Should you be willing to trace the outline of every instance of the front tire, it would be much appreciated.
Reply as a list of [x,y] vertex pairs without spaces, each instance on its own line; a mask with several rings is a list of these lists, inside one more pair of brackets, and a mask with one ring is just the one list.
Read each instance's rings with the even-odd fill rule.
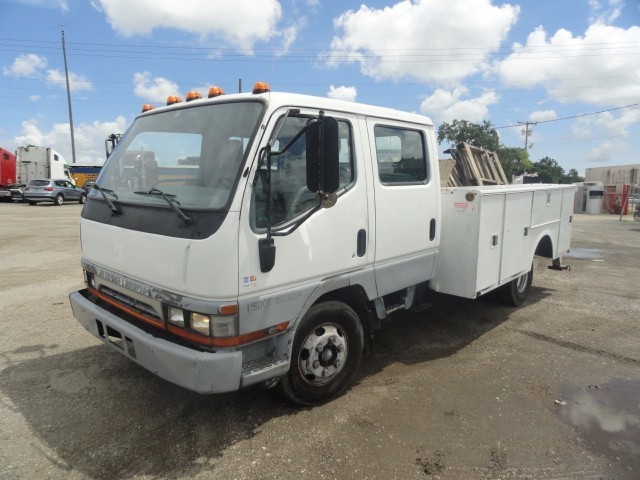
[[64,201],[63,195],[61,194],[57,194],[55,198],[55,205],[62,205]]
[[533,276],[533,264],[531,269],[527,272],[499,288],[497,292],[499,300],[503,303],[510,306],[519,306],[523,304],[528,297],[531,288]]
[[286,398],[297,404],[307,406],[322,403],[343,393],[351,383],[362,359],[364,340],[362,325],[358,316],[352,308],[342,302],[331,300],[313,305],[305,315],[295,335],[289,372],[279,381],[280,389]]

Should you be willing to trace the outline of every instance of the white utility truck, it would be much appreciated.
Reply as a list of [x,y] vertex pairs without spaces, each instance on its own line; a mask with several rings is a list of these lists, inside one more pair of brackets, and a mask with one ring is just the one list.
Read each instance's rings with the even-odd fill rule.
[[204,393],[229,392],[252,384],[278,385],[292,401],[309,406],[343,393],[352,380],[375,328],[394,311],[424,306],[431,290],[473,299],[495,289],[507,304],[520,305],[531,288],[533,255],[551,258],[553,268],[561,269],[560,256],[569,249],[575,187],[554,185],[440,188],[437,145],[432,122],[425,116],[342,101],[269,91],[266,85],[257,83],[253,93],[222,95],[214,86],[210,98],[171,104],[139,115],[112,152],[90,193],[80,220],[82,259],[86,288],[69,295],[75,318],[92,334],[153,373],[184,388]]

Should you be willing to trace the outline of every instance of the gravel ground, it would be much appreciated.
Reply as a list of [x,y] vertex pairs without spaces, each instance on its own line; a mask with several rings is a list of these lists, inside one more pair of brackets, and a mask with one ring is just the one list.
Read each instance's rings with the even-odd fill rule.
[[640,225],[624,217],[575,215],[572,254],[564,259],[573,268],[567,272],[548,271],[546,261],[536,261],[532,294],[524,306],[514,310],[489,300],[470,301],[444,296],[436,297],[433,307],[418,314],[399,316],[386,322],[374,340],[373,351],[364,358],[356,384],[342,397],[313,409],[294,408],[272,391],[255,388],[219,396],[202,396],[166,383],[101,344],[73,319],[67,293],[83,287],[78,232],[80,205],[38,206],[0,203],[0,479],[210,479],[352,479],[640,479]]

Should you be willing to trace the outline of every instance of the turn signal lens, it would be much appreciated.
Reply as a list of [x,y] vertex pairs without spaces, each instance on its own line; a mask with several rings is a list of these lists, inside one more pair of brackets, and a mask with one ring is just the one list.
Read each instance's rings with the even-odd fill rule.
[[238,332],[237,323],[237,318],[234,314],[234,316],[226,316],[222,317],[218,316],[212,317],[211,329],[211,333],[213,337],[233,337],[237,336]]
[[253,94],[258,94],[265,93],[270,91],[270,88],[268,84],[264,82],[256,82],[254,85],[253,90]]
[[222,88],[216,86],[212,86],[209,90],[208,94],[208,98],[213,98],[222,95],[226,94],[225,93]]

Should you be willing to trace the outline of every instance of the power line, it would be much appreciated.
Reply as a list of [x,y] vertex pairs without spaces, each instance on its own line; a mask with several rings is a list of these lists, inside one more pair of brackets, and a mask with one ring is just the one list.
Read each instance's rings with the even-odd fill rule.
[[[582,114],[580,114],[564,117],[553,119],[534,122],[526,122],[529,124],[534,124],[549,123],[563,120],[567,120],[577,118],[604,113],[637,106],[640,106],[640,103],[631,104],[599,111]],[[524,123],[520,121],[518,124],[497,127],[493,127],[497,130],[500,129],[518,127]]]

